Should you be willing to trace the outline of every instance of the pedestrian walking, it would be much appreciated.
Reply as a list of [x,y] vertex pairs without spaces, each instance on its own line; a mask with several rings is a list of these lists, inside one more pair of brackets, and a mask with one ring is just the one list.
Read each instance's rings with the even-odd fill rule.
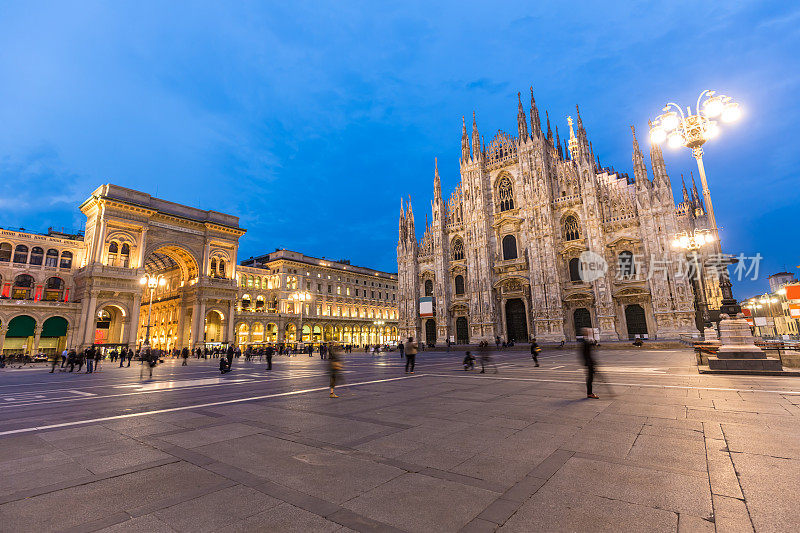
[[69,353],[67,348],[65,348],[61,354],[62,360],[61,364],[61,368],[64,368],[67,362],[68,357]]
[[405,372],[414,374],[415,364],[415,359],[417,354],[418,348],[417,344],[414,340],[413,337],[409,337],[405,347],[405,353],[406,359]]
[[93,373],[94,357],[94,348],[95,347],[91,346],[85,350],[84,355],[86,363],[86,373]]
[[60,357],[60,355],[56,352],[55,352],[50,356],[49,355],[48,359],[51,363],[51,368],[50,373],[53,373],[58,364]]
[[188,366],[189,351],[188,347],[184,347],[181,351],[181,356],[183,360],[181,367],[182,366]]
[[538,356],[541,351],[541,349],[538,344],[535,337],[531,340],[531,355],[536,367],[540,366],[538,359]]
[[466,371],[470,370],[474,370],[475,366],[475,358],[470,351],[466,351],[465,356],[463,362],[464,370]]
[[580,352],[583,364],[586,368],[586,380],[587,398],[596,399],[600,398],[592,392],[592,387],[595,371],[595,362],[592,353],[594,346],[594,341],[592,337],[592,333],[589,328],[585,328],[584,327],[580,345]]
[[405,347],[402,341],[400,341],[397,346],[400,354],[401,359],[402,358],[405,356],[404,351]]
[[152,375],[153,369],[156,365],[156,356],[155,352],[150,350],[149,345],[147,348],[143,348],[140,352],[140,380],[143,379],[145,371],[148,373],[148,380],[152,379]]
[[339,398],[335,393],[335,386],[341,374],[343,366],[343,352],[340,346],[331,343],[328,352],[328,360],[330,384],[330,397],[333,398]]

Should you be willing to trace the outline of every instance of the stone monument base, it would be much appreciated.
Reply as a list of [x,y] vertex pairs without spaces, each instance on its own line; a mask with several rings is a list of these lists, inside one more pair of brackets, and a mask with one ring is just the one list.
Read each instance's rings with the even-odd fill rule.
[[783,368],[779,360],[767,358],[765,352],[756,346],[748,323],[740,312],[734,319],[722,313],[719,331],[720,346],[715,356],[708,356],[708,366],[710,371],[739,371],[746,373],[750,371],[755,372],[782,372]]

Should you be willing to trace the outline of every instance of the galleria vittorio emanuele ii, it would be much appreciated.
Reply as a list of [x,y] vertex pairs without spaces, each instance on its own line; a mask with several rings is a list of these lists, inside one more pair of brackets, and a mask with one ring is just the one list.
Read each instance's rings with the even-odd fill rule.
[[[503,340],[527,341],[531,335],[545,341],[573,340],[583,328],[592,328],[600,339],[671,339],[698,331],[691,280],[678,271],[684,255],[671,245],[679,232],[712,231],[698,188],[683,186],[683,196],[676,205],[660,146],[650,147],[649,169],[634,132],[633,139],[633,178],[599,163],[576,105],[575,123],[568,117],[568,139],[562,140],[546,113],[546,125],[543,129],[532,87],[529,109],[530,127],[520,98],[517,103],[517,136],[500,131],[483,147],[474,114],[471,136],[462,124],[460,182],[447,201],[442,192],[438,163],[434,172],[430,222],[426,216],[423,236],[418,242],[412,205],[401,206],[398,253],[400,335],[418,337],[430,344]],[[582,255],[593,251],[608,269],[594,280],[583,274]],[[705,269],[704,292],[712,310],[719,307],[721,296],[712,269]]]

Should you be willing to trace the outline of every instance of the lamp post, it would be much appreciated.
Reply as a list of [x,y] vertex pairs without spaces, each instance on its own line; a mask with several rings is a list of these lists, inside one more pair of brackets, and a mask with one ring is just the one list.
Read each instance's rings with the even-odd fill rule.
[[[695,301],[697,309],[697,323],[702,322],[703,332],[706,337],[714,331],[710,319],[705,292],[704,282],[702,276],[702,264],[699,259],[698,250],[705,245],[714,242],[715,238],[712,233],[705,231],[696,231],[692,228],[691,232],[682,232],[678,234],[673,242],[673,247],[687,251],[688,260],[694,265],[694,274],[691,278],[692,283],[695,294]],[[716,337],[715,331],[712,336]]]
[[165,277],[161,274],[154,275],[146,273],[140,280],[140,284],[145,285],[149,288],[150,294],[149,298],[148,313],[146,329],[146,335],[142,346],[149,346],[150,342],[151,312],[154,292],[157,287],[165,285],[166,281]]
[[[698,97],[694,114],[688,105],[685,113],[679,105],[670,102],[663,108],[663,112],[651,123],[650,138],[652,143],[659,144],[665,141],[672,148],[686,147],[691,149],[696,160],[701,181],[705,205],[712,234],[716,241],[716,251],[721,253],[721,245],[712,202],[702,159],[703,152],[702,147],[706,142],[718,136],[720,129],[716,119],[727,123],[736,121],[741,117],[740,105],[727,96],[717,94],[713,90],[704,90]],[[726,265],[720,269],[720,286],[723,297],[721,311],[733,317],[740,312],[740,308],[732,294],[732,288]],[[671,109],[676,109],[678,113]]]
[[311,301],[311,294],[306,291],[298,291],[289,295],[289,299],[295,302],[298,302],[300,306],[300,324],[298,332],[299,336],[298,346],[303,343],[302,337],[304,306],[306,301]]

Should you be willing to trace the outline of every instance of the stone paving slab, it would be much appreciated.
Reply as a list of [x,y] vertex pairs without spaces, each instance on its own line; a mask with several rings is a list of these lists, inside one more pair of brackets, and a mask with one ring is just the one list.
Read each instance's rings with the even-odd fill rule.
[[[775,378],[689,376],[692,352],[620,354],[621,367],[669,365],[669,374],[613,373],[613,356],[603,360],[617,396],[590,401],[581,397],[581,375],[548,372],[545,357],[543,367],[535,370],[524,353],[497,375],[437,371],[435,376],[418,372],[414,379],[343,389],[338,400],[330,400],[325,392],[176,411],[0,437],[0,530],[5,531],[547,531],[791,531],[800,523],[800,423],[800,394],[790,394],[794,385]],[[99,404],[64,415],[58,423],[102,414]],[[214,391],[198,391],[191,403],[213,402]],[[55,422],[39,412],[19,419],[44,424]],[[135,398],[116,411],[143,401]]]

